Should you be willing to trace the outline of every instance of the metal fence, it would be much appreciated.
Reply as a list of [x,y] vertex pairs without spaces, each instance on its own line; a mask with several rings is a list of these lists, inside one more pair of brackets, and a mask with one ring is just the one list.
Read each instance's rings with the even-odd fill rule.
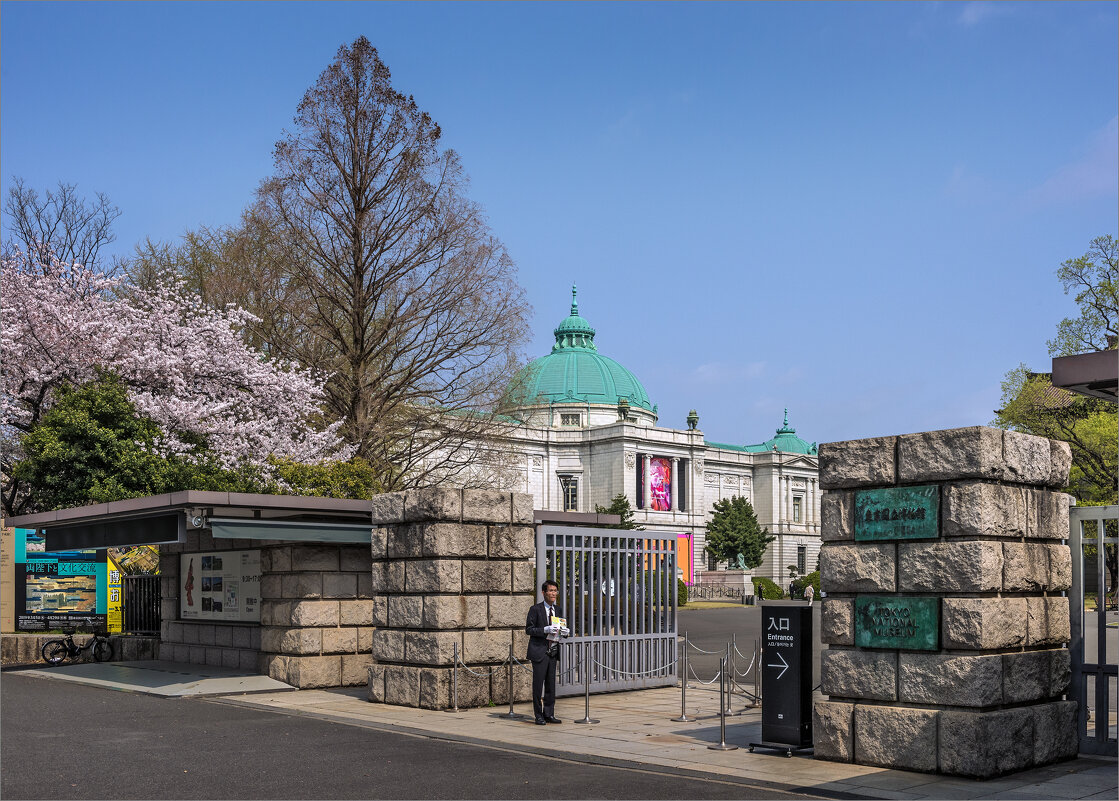
[[583,664],[588,668],[592,692],[672,685],[676,680],[677,589],[676,570],[676,534],[655,534],[639,531],[544,525],[537,528],[537,584],[547,577],[560,584],[560,604],[573,635],[561,643],[560,669],[557,681],[557,695],[574,695],[584,690]]
[[142,574],[122,576],[123,598],[122,602],[123,620],[123,633],[128,634],[156,635],[160,634],[161,615],[161,592],[159,575]]
[[1080,753],[1117,756],[1116,713],[1119,652],[1119,611],[1116,604],[1116,588],[1112,585],[1108,562],[1115,566],[1119,544],[1119,506],[1073,507],[1070,511],[1070,545],[1073,567],[1073,584],[1070,594],[1072,679],[1070,697],[1079,703]]

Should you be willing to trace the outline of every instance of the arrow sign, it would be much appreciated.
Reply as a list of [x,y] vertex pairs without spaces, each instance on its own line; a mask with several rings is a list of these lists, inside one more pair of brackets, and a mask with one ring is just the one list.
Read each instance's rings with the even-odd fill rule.
[[783,658],[779,652],[776,652],[776,656],[780,661],[781,664],[768,664],[767,667],[778,668],[782,668],[775,678],[779,680],[788,669],[789,665]]

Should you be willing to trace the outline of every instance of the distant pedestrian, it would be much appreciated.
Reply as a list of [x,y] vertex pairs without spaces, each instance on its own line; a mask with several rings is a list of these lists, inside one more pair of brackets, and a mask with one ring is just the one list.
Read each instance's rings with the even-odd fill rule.
[[808,604],[811,605],[813,601],[814,595],[814,586],[810,583],[806,585],[805,592],[805,597]]

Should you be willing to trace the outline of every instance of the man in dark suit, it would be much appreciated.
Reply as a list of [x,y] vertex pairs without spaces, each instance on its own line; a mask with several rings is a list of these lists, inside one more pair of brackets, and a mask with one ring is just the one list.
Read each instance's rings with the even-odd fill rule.
[[533,680],[533,706],[536,724],[541,725],[548,723],[558,724],[562,721],[554,716],[555,683],[559,654],[559,639],[563,636],[570,636],[570,630],[552,623],[552,617],[562,618],[562,612],[557,604],[559,589],[557,582],[546,580],[541,587],[544,600],[530,607],[526,621],[526,632],[529,636],[528,657],[532,664]]

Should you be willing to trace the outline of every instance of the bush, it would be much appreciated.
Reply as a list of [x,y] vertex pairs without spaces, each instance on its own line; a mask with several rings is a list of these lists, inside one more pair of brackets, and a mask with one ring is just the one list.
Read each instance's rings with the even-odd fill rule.
[[678,579],[678,606],[682,607],[686,605],[688,601],[688,587],[682,579]]
[[755,591],[755,596],[763,600],[776,600],[783,599],[785,596],[782,590],[776,583],[769,579],[764,577],[754,577],[752,580]]
[[819,571],[815,571],[802,576],[794,581],[795,590],[799,596],[803,598],[805,589],[810,583],[813,587],[816,599],[820,599],[820,575]]

